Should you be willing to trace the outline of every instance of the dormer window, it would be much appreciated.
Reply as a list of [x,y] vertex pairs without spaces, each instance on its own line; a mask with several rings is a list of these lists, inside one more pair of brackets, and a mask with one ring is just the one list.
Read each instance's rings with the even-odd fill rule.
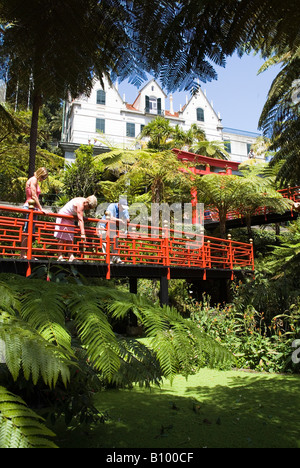
[[101,90],[98,90],[97,93],[97,104],[104,105],[106,104],[106,95],[105,91]]
[[205,118],[204,120],[204,110],[201,108],[197,108],[197,121],[202,122],[204,122]]
[[148,113],[158,115],[162,115],[161,102],[161,98],[157,98],[154,96],[146,96],[145,98],[145,102],[146,106],[145,109],[146,113]]

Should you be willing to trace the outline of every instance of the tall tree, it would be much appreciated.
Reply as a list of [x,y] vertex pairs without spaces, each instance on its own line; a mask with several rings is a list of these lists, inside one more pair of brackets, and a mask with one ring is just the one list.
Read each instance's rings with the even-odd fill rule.
[[[112,167],[118,162],[120,168],[123,168],[121,176],[116,182],[101,182],[101,188],[107,199],[113,199],[117,200],[119,195],[126,193],[131,202],[141,201],[139,196],[146,194],[148,196],[144,197],[142,201],[156,203],[174,203],[180,200],[190,202],[190,192],[192,184],[191,177],[187,165],[185,171],[182,170],[184,165],[171,150],[161,151],[161,152],[148,149],[144,150],[131,151],[131,155],[125,152],[122,159],[122,152],[115,151],[112,155],[111,162],[109,160],[110,152],[108,155],[98,156],[99,160],[108,164],[107,170],[112,163]],[[126,157],[130,164],[126,165],[126,170],[124,170],[124,162]]]
[[105,0],[100,2],[96,0],[67,0],[54,2],[50,0],[0,0],[0,51],[2,72],[8,73],[8,79],[12,80],[20,86],[27,86],[30,78],[32,82],[32,116],[30,140],[30,155],[29,176],[34,172],[38,121],[38,115],[43,100],[50,98],[65,98],[69,92],[74,97],[83,92],[88,93],[92,87],[94,75],[101,79],[104,74],[109,76],[112,71],[116,71],[125,77],[130,72],[134,73],[139,69],[133,56],[132,33],[129,26],[130,16],[120,2]]
[[274,50],[280,52],[287,48],[292,49],[299,40],[299,9],[297,0],[291,0],[283,5],[281,0],[155,0],[148,2],[141,0],[56,0],[0,0],[0,47],[1,67],[10,79],[27,88],[32,78],[32,101],[33,105],[30,156],[30,173],[34,171],[37,123],[37,116],[42,100],[49,97],[62,98],[69,93],[74,96],[91,89],[94,76],[101,77],[112,73],[123,79],[128,76],[133,84],[141,84],[146,77],[146,71],[160,79],[163,87],[170,91],[178,89],[197,89],[200,80],[205,81],[218,78],[213,65],[225,66],[226,56],[238,49],[241,53],[246,50],[258,50],[268,57]]
[[266,63],[262,71],[268,67],[275,63],[282,63],[282,68],[273,82],[270,90],[260,118],[259,124],[266,135],[272,137],[272,143],[269,149],[277,152],[271,161],[271,165],[275,165],[279,162],[283,162],[278,174],[278,179],[283,185],[287,183],[296,184],[300,184],[300,82],[299,78],[300,74],[300,46],[293,50],[286,50],[284,54],[272,56]]
[[174,132],[174,128],[171,125],[169,121],[163,117],[158,117],[152,121],[144,127],[141,133],[141,137],[149,137],[148,148],[152,149],[159,150],[171,149],[169,143],[172,138]]
[[217,75],[213,64],[225,66],[227,56],[232,54],[237,50],[241,53],[252,50],[261,51],[264,57],[269,57],[274,50],[278,52],[283,50],[287,47],[291,49],[299,40],[299,31],[300,13],[297,0],[290,0],[284,3],[280,0],[190,0],[168,1],[154,0],[145,6],[143,0],[133,0],[135,13],[139,18],[139,29],[146,39],[142,45],[142,52],[146,54],[152,53],[148,60],[152,66],[164,57],[164,63],[157,72],[164,87],[188,89],[199,86],[198,79],[208,80],[215,79]]
[[199,141],[195,143],[192,147],[192,150],[197,154],[201,154],[201,155],[215,158],[227,160],[231,158],[230,157],[229,153],[226,151],[225,147],[225,143],[222,141],[214,141],[202,140],[204,141]]
[[243,177],[232,175],[209,174],[202,177],[196,176],[195,181],[195,185],[198,190],[198,195],[199,201],[204,203],[206,208],[217,212],[220,220],[220,231],[221,237],[226,238],[226,222],[228,214],[232,211],[237,210],[246,218],[249,231],[250,229],[250,218],[258,207],[266,207],[279,213],[282,213],[291,208],[291,203],[288,199],[284,199],[274,188],[269,178],[258,177],[252,170],[243,169]]

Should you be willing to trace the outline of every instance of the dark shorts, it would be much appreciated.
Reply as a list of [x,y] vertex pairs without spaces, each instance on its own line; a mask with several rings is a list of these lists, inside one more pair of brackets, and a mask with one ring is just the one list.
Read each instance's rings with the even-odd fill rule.
[[[25,222],[23,230],[23,233],[28,233],[28,224],[30,223],[26,222]],[[28,206],[25,205],[21,208],[26,209],[29,211],[29,210]],[[35,223],[33,223],[33,235],[35,232]],[[36,221],[37,217],[35,214],[33,217],[34,221],[35,219]],[[27,214],[26,217],[27,220],[29,218],[29,214]],[[38,211],[38,209],[36,208],[34,208],[34,211]]]

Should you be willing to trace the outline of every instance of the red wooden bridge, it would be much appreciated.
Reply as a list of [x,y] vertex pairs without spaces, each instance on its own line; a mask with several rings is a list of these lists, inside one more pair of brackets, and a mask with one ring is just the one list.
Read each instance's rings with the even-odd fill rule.
[[[251,217],[251,225],[259,225],[275,223],[280,223],[297,219],[300,214],[292,209],[283,214],[279,214],[266,207],[260,207],[254,211]],[[217,211],[212,206],[211,208],[207,207],[204,214],[205,229],[209,230],[215,228],[219,223],[219,216]],[[245,216],[237,210],[232,210],[227,213],[227,228],[242,227],[245,223]],[[279,190],[278,191],[282,196],[296,203],[300,203],[300,186],[297,186]]]
[[[189,167],[189,171],[195,175],[222,174],[230,175],[239,173],[240,162],[219,159],[196,154],[175,148],[173,151],[177,156],[178,159],[184,162],[192,163],[194,167]],[[298,218],[298,213],[292,210],[282,214],[275,213],[266,207],[260,207],[251,215],[251,225],[258,225],[284,222]],[[204,220],[206,229],[210,231],[215,229],[219,223],[219,216],[214,207],[205,207]],[[245,218],[244,214],[236,210],[227,212],[227,228],[242,227],[245,223]],[[300,186],[284,189],[277,191],[284,197],[296,202],[300,202]],[[192,203],[197,203],[197,192],[194,188],[191,193]]]
[[[73,218],[67,215],[49,214],[25,209],[0,206],[0,272],[13,272],[29,276],[35,266],[40,264],[69,266],[68,257],[71,252],[76,258],[76,267],[83,275],[109,278],[158,278],[166,285],[169,279],[181,278],[192,279],[226,278],[231,279],[245,271],[254,271],[253,245],[237,242],[230,239],[221,239],[201,235],[193,232],[189,233],[168,229],[129,224],[126,234],[113,230],[109,220],[100,237],[97,228],[100,219],[85,218],[86,243],[82,241],[79,228],[75,226],[74,240],[72,244],[58,242],[54,236],[57,217]],[[25,223],[28,223],[28,233],[23,232]],[[57,261],[61,254],[64,258],[64,263]],[[120,263],[113,263],[116,257]],[[27,237],[27,246],[23,242]]]

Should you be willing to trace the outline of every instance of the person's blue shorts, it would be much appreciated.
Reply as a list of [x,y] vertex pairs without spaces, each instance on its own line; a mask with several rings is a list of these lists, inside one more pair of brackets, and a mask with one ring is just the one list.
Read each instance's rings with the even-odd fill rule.
[[[26,222],[25,222],[23,230],[23,233],[28,233],[28,224],[30,223]],[[25,205],[21,208],[29,210],[29,207],[26,205]],[[33,235],[35,232],[35,223],[33,223]],[[35,221],[37,218],[37,217],[35,214],[33,218]],[[26,217],[27,220],[29,218],[29,214],[27,214]],[[34,208],[34,211],[38,211],[38,209],[36,208]]]

